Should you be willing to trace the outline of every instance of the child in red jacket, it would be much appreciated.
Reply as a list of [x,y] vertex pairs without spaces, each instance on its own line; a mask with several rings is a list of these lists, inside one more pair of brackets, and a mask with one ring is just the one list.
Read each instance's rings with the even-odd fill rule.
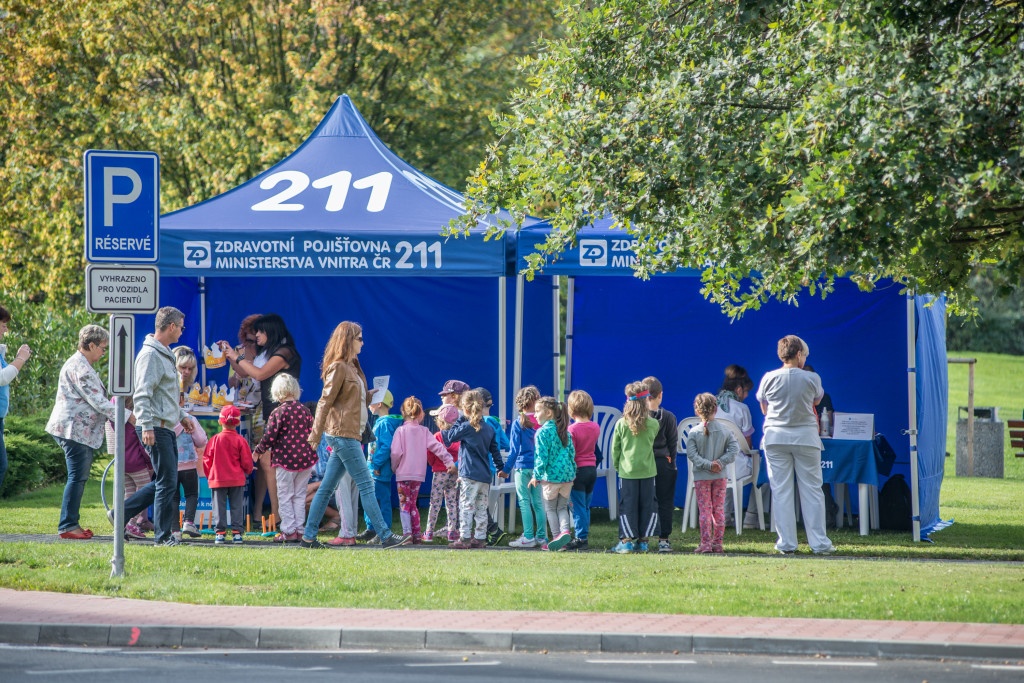
[[233,543],[238,544],[243,543],[242,531],[243,519],[243,495],[246,478],[253,470],[252,453],[246,440],[238,434],[235,428],[240,424],[240,410],[232,404],[221,409],[219,420],[223,428],[221,432],[209,439],[203,457],[203,464],[211,491],[215,528],[215,544],[222,545],[226,540],[226,511],[229,504],[232,515]]

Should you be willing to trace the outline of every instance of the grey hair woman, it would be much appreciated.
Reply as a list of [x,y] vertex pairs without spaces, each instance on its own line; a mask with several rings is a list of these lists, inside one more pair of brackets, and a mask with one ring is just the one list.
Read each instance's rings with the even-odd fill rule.
[[102,382],[93,365],[103,357],[109,345],[109,335],[105,329],[97,325],[87,325],[79,331],[77,351],[64,364],[59,375],[55,404],[45,430],[52,435],[65,453],[68,475],[62,502],[58,531],[60,539],[89,539],[93,535],[91,530],[81,528],[79,521],[80,503],[89,474],[95,450],[102,445],[104,438],[104,425],[106,420],[116,421],[115,407],[108,399]]
[[775,549],[784,554],[795,552],[797,544],[793,483],[795,473],[808,543],[815,554],[831,554],[835,549],[825,531],[825,503],[822,491],[821,454],[822,448],[814,407],[825,394],[818,374],[802,370],[810,349],[803,340],[792,334],[779,340],[777,350],[782,367],[765,374],[760,383],[756,397],[765,416],[762,445],[765,453],[778,539]]

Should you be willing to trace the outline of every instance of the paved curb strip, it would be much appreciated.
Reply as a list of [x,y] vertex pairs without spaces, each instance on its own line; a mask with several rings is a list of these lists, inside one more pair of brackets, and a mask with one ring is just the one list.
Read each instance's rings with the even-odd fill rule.
[[285,627],[262,627],[259,634],[259,649],[321,649],[332,650],[341,647],[342,628],[307,628]]
[[574,633],[531,631],[466,631],[437,629],[236,627],[148,626],[68,624],[0,623],[0,642],[25,645],[73,645],[156,648],[299,649],[334,649],[352,647],[477,651],[521,651],[689,654],[720,653],[767,655],[828,655],[884,658],[1024,660],[1024,647],[1009,645],[902,641],[806,639],[773,637],[672,634]]

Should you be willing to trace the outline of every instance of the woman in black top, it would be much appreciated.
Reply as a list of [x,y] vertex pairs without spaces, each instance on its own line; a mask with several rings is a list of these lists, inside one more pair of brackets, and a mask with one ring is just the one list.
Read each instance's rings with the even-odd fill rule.
[[[293,338],[281,316],[273,312],[262,316],[252,323],[252,329],[255,334],[257,355],[265,352],[266,361],[262,367],[256,367],[250,359],[240,358],[236,350],[228,345],[224,350],[225,355],[250,377],[259,381],[262,395],[262,408],[264,423],[268,420],[271,412],[278,406],[271,398],[271,389],[274,379],[281,374],[289,374],[299,380],[301,367],[301,357],[295,347]],[[257,515],[262,515],[262,500],[265,491],[270,493],[272,513],[279,520],[276,479],[270,464],[270,451],[268,450],[259,459],[259,470],[254,489]]]

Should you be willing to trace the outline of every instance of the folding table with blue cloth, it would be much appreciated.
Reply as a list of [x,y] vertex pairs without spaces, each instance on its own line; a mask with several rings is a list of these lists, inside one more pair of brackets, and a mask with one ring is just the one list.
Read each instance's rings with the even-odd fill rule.
[[[897,455],[883,434],[876,434],[874,440],[848,440],[824,438],[822,456],[822,483],[833,485],[833,492],[837,491],[837,485],[857,484],[859,494],[857,500],[850,500],[849,513],[859,515],[861,535],[867,535],[869,526],[878,529],[876,494],[880,476],[889,477]],[[762,451],[758,485],[768,483],[766,462]],[[842,524],[846,489],[838,489],[843,500],[837,501],[840,510],[836,520],[838,526]],[[861,515],[859,510],[867,508],[869,514]]]

